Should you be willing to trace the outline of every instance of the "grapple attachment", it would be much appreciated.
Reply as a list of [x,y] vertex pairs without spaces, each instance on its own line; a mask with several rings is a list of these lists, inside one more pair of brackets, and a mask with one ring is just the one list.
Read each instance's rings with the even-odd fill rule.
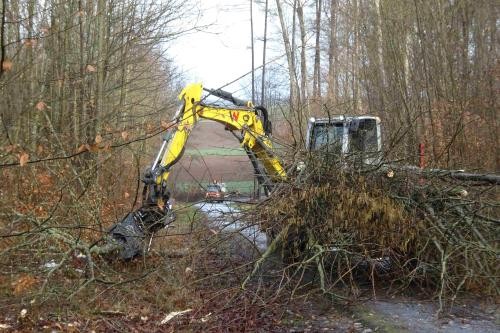
[[130,260],[137,256],[145,254],[148,250],[148,245],[145,240],[152,237],[154,233],[167,226],[171,223],[175,221],[175,213],[170,209],[163,210],[156,206],[152,207],[143,207],[136,211],[128,214],[123,220],[116,224],[110,229],[109,234],[112,239],[119,246],[119,258],[123,260]]

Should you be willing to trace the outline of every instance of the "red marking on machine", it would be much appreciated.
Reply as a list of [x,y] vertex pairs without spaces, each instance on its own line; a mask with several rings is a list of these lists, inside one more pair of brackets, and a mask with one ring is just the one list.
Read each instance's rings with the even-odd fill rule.
[[239,116],[239,112],[234,111],[234,112],[231,113],[231,117],[233,121],[238,121]]
[[419,146],[419,166],[422,170],[425,166],[425,147],[424,143],[420,143]]

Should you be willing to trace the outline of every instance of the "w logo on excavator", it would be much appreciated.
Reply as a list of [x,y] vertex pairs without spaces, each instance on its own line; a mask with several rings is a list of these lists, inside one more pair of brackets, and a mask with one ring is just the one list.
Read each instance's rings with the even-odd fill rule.
[[231,116],[232,120],[236,122],[237,121],[238,121],[239,116],[239,112],[233,111],[231,114]]

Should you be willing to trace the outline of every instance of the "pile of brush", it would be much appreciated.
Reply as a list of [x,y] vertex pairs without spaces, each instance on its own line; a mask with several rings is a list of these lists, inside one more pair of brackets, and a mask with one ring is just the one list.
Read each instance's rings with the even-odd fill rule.
[[440,301],[453,300],[460,291],[467,291],[485,295],[499,295],[498,280],[499,275],[498,254],[499,218],[498,188],[494,185],[461,183],[441,177],[424,179],[416,172],[395,172],[381,168],[353,172],[332,163],[317,163],[313,161],[308,164],[308,173],[300,175],[298,182],[281,186],[257,213],[262,225],[274,237],[271,245],[257,266],[273,251],[281,251],[288,270],[297,271],[315,268],[322,291],[329,292],[347,284],[350,288],[340,290],[359,290],[360,284],[367,283],[373,287],[396,286],[401,289],[418,287],[422,290],[439,297]]

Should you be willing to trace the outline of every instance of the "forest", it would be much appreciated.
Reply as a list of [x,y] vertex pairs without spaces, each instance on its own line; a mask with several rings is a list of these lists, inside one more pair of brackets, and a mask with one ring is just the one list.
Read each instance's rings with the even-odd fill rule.
[[[378,326],[356,312],[335,311],[335,326],[320,326],[309,307],[339,309],[381,295],[433,300],[437,317],[452,314],[455,304],[480,299],[485,308],[495,308],[493,322],[471,328],[471,332],[498,330],[498,239],[500,218],[499,49],[499,7],[494,0],[243,0],[234,2],[185,0],[0,0],[0,331],[137,331],[268,332],[307,331],[370,332]],[[203,19],[206,4],[239,14],[248,28],[246,51],[253,67],[241,69],[241,76],[218,87],[267,108],[275,130],[269,138],[279,159],[291,170],[306,160],[307,170],[298,177],[293,173],[266,198],[229,202],[223,218],[239,225],[232,233],[213,226],[215,206],[207,212],[203,192],[218,170],[180,168],[195,185],[175,184],[183,175],[169,178],[177,221],[151,236],[146,253],[130,261],[118,260],[105,251],[109,228],[141,205],[143,171],[152,165],[160,139],[177,128],[173,119],[179,104],[178,95],[190,79],[170,51],[180,39],[208,35],[215,24]],[[306,133],[309,118],[329,118],[333,115],[376,115],[382,123],[383,160],[371,170],[346,170],[345,165],[308,152]],[[264,250],[249,246],[239,231],[253,225],[272,236]],[[199,153],[198,160],[224,162],[238,157],[213,155],[214,148],[228,148],[213,141],[211,146],[188,146]],[[463,171],[476,175],[474,180],[453,177]],[[390,260],[390,269],[379,270],[383,258]],[[253,178],[237,179],[237,169],[233,179],[256,183]],[[361,319],[369,331],[356,326]]]

